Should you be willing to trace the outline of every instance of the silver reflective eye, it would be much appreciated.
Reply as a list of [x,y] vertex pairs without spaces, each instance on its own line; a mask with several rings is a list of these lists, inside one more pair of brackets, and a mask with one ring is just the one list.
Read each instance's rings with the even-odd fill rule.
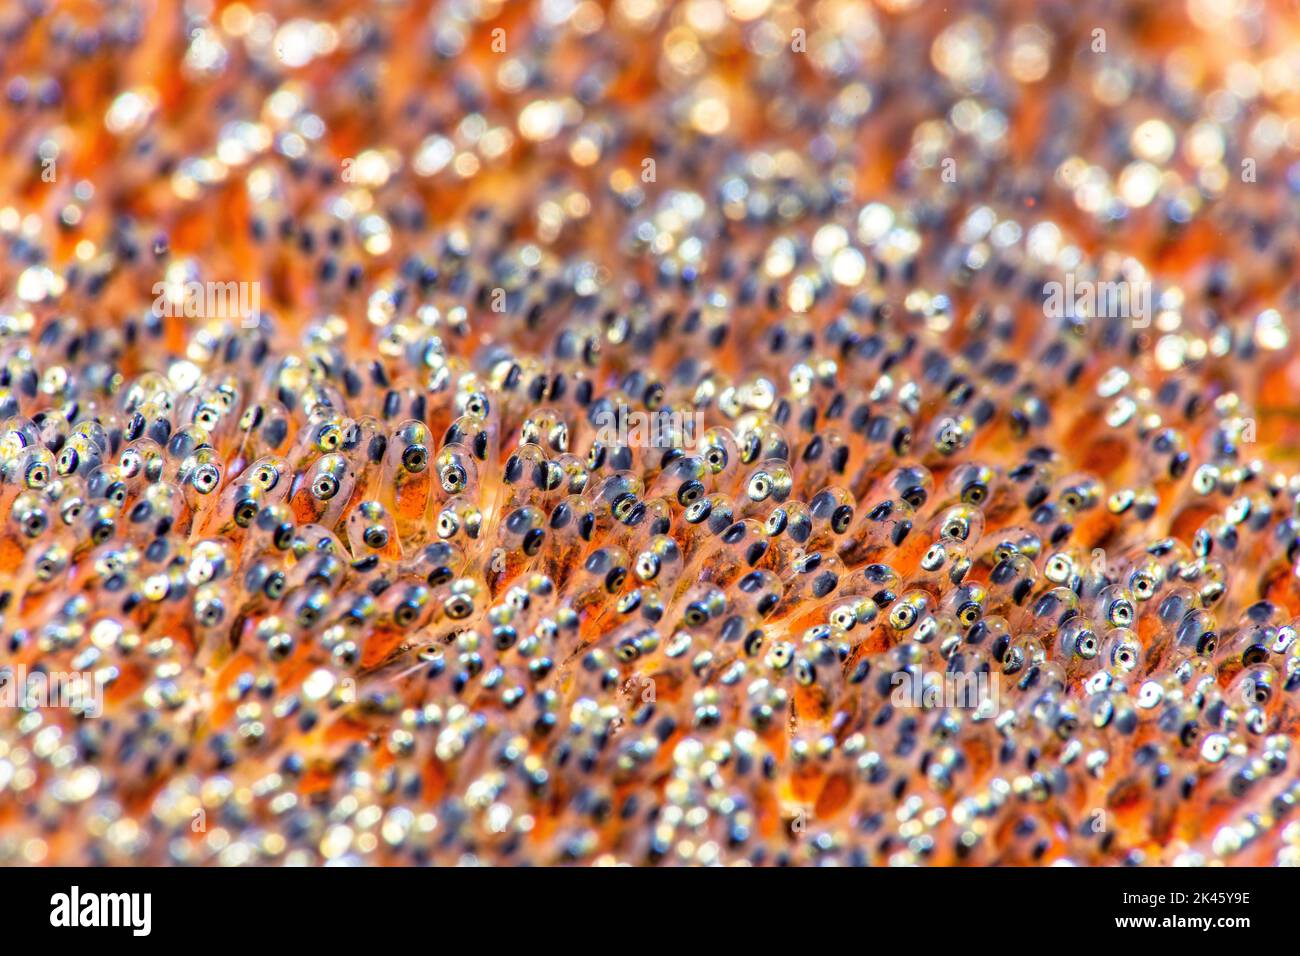
[[1068,557],[1062,554],[1058,554],[1049,559],[1044,572],[1046,577],[1053,582],[1059,584],[1068,580],[1073,569],[1072,563]]
[[324,474],[317,477],[312,486],[312,492],[315,497],[322,500],[329,500],[337,493],[339,485],[337,480],[332,475]]
[[941,544],[934,544],[926,553],[923,557],[921,563],[922,567],[927,571],[934,571],[943,566],[947,557],[946,549]]
[[206,494],[214,490],[219,481],[219,473],[216,467],[212,465],[202,465],[195,471],[192,480],[193,486],[200,492]]

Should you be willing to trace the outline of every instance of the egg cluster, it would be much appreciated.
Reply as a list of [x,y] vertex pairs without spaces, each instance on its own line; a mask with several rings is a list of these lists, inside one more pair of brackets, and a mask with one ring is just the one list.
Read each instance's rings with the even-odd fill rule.
[[32,0],[0,17],[0,513],[0,864],[1282,864],[1299,862],[1300,498],[1295,252],[1300,226],[1300,22],[1278,4],[725,0],[47,3]]

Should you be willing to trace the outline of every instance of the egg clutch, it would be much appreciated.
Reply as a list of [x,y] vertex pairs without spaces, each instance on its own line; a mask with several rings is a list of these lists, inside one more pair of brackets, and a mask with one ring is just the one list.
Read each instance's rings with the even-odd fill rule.
[[1300,187],[1297,14],[1280,4],[782,0],[318,2],[11,3],[0,24],[0,863],[84,865],[1279,865],[1299,863],[1300,365],[1295,348]]

